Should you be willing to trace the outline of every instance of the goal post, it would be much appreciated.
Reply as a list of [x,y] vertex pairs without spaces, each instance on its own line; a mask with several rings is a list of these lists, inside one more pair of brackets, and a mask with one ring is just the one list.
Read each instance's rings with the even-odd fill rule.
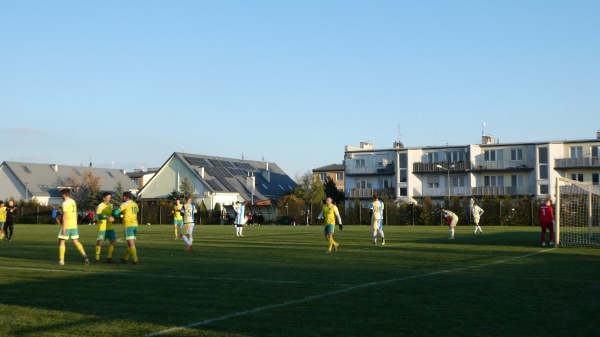
[[600,186],[587,182],[582,182],[560,177],[556,178],[556,209],[555,211],[556,234],[555,244],[558,246],[573,247],[600,247]]

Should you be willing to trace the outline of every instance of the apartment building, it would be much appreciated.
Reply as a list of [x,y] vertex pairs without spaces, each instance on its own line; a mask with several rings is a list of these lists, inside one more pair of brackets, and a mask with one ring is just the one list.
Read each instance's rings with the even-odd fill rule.
[[361,142],[359,147],[346,146],[344,158],[345,184],[345,194],[348,199],[358,199],[366,201],[375,193],[400,202],[426,197],[441,198],[452,196],[468,196],[499,195],[544,197],[553,194],[556,177],[560,177],[600,184],[600,130],[594,139],[512,143],[501,144],[490,135],[482,135],[482,143],[453,146],[406,147],[397,140],[391,149],[374,149],[373,144],[367,141]]

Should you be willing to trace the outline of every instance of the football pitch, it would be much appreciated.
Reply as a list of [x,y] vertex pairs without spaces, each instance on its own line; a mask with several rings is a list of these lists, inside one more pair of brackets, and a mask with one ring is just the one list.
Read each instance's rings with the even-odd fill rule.
[[[598,336],[600,325],[600,250],[540,247],[538,227],[483,227],[484,234],[474,235],[471,226],[457,226],[456,239],[448,240],[448,227],[385,227],[386,245],[373,245],[370,227],[345,225],[343,232],[337,229],[334,238],[340,245],[339,251],[327,255],[322,226],[254,226],[244,228],[245,237],[236,237],[233,226],[196,226],[193,251],[185,254],[182,240],[173,241],[173,227],[168,225],[139,226],[137,245],[140,265],[93,263],[85,267],[73,244],[67,241],[66,266],[56,266],[58,225],[16,225],[13,240],[0,242],[0,336],[375,336]],[[93,262],[97,226],[79,225],[81,241]],[[119,239],[114,256],[116,262],[124,254],[126,243]],[[108,245],[104,243],[101,259],[105,259]],[[117,225],[117,235],[122,238],[122,226]]]

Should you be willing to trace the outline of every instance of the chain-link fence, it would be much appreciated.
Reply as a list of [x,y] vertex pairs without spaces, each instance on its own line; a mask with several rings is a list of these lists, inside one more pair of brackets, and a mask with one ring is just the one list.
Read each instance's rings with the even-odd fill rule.
[[[470,198],[464,197],[455,197],[447,198],[442,201],[434,201],[426,197],[415,204],[397,204],[386,199],[384,213],[384,225],[445,225],[440,211],[442,207],[451,210],[459,216],[459,223],[472,223],[472,216],[470,210]],[[485,211],[480,220],[483,225],[520,226],[539,226],[538,210],[543,200],[526,197],[513,198],[509,197],[486,196],[475,201]],[[168,201],[139,202],[140,210],[138,219],[140,224],[173,224],[173,204]],[[45,206],[22,202],[16,203],[17,209],[16,223],[29,224],[52,224],[52,206]],[[338,205],[344,224],[353,225],[370,225],[370,209],[362,205],[359,200],[355,200]],[[207,211],[205,207],[198,206],[199,211],[196,216],[196,223],[211,224],[223,224],[223,217],[227,210]],[[316,204],[307,206],[309,213],[309,224],[315,224],[323,204]],[[276,206],[268,206],[274,209],[268,212],[263,212],[266,216],[265,224],[276,223],[275,217],[278,212]],[[80,210],[80,223],[82,223],[88,210]],[[302,223],[306,223],[306,213],[297,218]]]

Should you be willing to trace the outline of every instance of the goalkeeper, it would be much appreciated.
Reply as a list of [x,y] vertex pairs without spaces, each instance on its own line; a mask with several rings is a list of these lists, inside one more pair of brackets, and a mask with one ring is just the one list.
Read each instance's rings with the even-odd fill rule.
[[331,253],[333,246],[335,251],[338,251],[339,244],[334,241],[333,236],[335,224],[335,218],[337,217],[339,225],[339,229],[342,230],[343,228],[342,222],[337,206],[333,205],[331,197],[327,197],[325,206],[323,204],[322,212],[319,214],[318,219],[325,219],[325,223],[324,228],[325,239],[329,242],[329,246],[325,253]]
[[541,230],[541,240],[542,246],[546,246],[546,230],[550,231],[549,232],[550,240],[549,244],[554,246],[554,213],[553,208],[551,205],[551,200],[547,199],[544,204],[540,207],[539,211],[539,215]]

